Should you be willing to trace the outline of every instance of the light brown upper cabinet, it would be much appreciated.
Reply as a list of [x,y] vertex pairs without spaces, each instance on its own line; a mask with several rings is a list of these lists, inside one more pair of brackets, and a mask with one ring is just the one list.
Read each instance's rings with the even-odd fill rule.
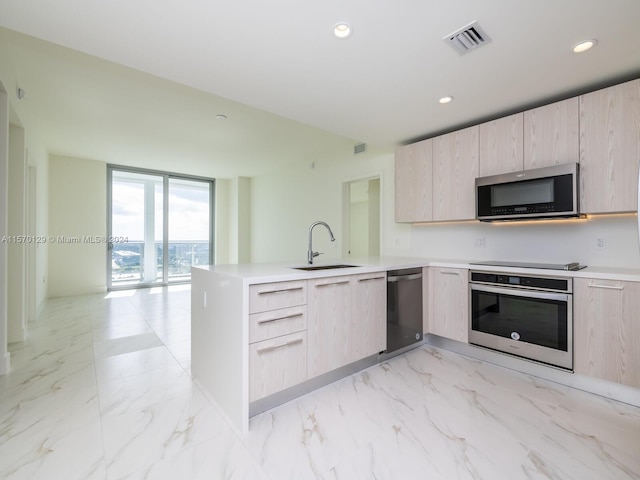
[[491,175],[514,172],[523,170],[523,112],[501,118],[479,125],[479,177]]
[[579,96],[580,120],[580,150],[581,210],[585,213],[599,213],[628,212],[637,210],[638,171],[640,160],[640,80],[635,80]]
[[433,138],[433,220],[438,221],[475,219],[475,179],[478,175],[478,133],[479,129],[477,125],[454,132]]
[[524,166],[525,170],[571,163],[579,163],[579,119],[578,98],[576,97],[547,105],[524,112]]
[[580,212],[585,213],[603,213],[636,212],[638,203],[638,175],[640,164],[640,79],[635,80],[512,115],[396,149],[396,222],[453,221],[475,219],[475,178],[485,176],[576,162],[580,163]]
[[432,139],[423,141],[397,148],[395,155],[395,222],[423,222],[432,221]]

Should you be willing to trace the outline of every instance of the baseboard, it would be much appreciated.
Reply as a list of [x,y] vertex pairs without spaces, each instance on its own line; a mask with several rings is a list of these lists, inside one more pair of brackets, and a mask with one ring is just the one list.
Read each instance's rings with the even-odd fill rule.
[[249,416],[252,417],[287,402],[325,386],[345,377],[379,363],[379,355],[377,354],[344,366],[337,369],[313,378],[303,383],[299,384],[271,395],[254,401],[249,404]]
[[102,285],[96,285],[94,286],[86,286],[80,289],[58,289],[53,291],[53,293],[49,294],[47,298],[59,298],[90,295],[99,294],[106,294],[107,290],[106,286]]
[[10,369],[10,354],[11,353],[7,352],[1,357],[0,358],[0,376],[9,373]]

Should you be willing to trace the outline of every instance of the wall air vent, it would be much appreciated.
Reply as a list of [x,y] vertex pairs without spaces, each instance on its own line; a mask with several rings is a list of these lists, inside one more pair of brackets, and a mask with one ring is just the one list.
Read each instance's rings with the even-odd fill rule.
[[463,55],[482,46],[491,41],[490,37],[486,33],[475,20],[474,22],[450,34],[443,39],[446,42],[457,52],[461,55]]
[[361,143],[354,146],[354,155],[365,152],[367,147],[366,143]]

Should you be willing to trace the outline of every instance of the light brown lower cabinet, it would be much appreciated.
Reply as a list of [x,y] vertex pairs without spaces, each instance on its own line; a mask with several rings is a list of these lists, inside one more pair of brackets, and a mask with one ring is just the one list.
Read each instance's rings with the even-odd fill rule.
[[383,271],[378,273],[355,275],[353,284],[354,292],[352,310],[351,334],[353,341],[352,361],[356,361],[378,353],[386,349],[387,304],[387,290],[386,275]]
[[307,331],[303,331],[258,342],[249,345],[249,362],[250,368],[249,401],[251,402],[303,382],[307,379]]
[[575,278],[573,302],[574,308],[574,371],[578,373],[635,387],[640,389],[640,283],[582,278]]
[[330,277],[291,282],[281,282],[250,286],[250,311],[257,312],[249,314],[249,397],[252,402],[305,381],[309,379],[386,350],[386,271],[365,274]]
[[352,295],[351,280],[350,276],[323,278],[308,281],[308,333],[309,337],[308,356],[308,377],[312,378],[345,365],[349,362],[349,354],[351,347],[349,343]]
[[308,281],[308,377],[312,378],[380,352],[386,348],[386,272],[377,273],[323,278]]
[[428,318],[427,327],[429,333],[466,343],[468,343],[469,293],[468,288],[468,269],[429,267],[428,284],[429,288],[428,311]]
[[251,402],[298,384],[307,380],[307,280],[250,285],[249,292],[249,400]]

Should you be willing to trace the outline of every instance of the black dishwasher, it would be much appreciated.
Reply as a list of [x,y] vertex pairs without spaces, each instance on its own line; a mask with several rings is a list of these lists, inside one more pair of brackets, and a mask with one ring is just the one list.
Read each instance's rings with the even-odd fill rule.
[[423,339],[423,310],[422,287],[422,268],[412,268],[391,271],[387,271],[387,354],[405,349]]

